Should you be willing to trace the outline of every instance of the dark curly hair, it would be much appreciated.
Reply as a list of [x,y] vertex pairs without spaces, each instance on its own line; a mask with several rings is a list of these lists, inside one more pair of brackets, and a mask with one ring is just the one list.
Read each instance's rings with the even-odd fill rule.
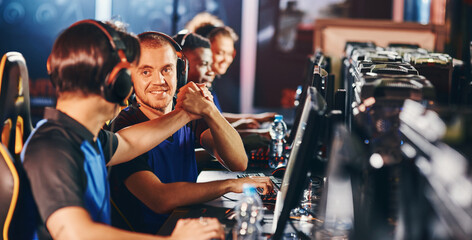
[[176,42],[179,43],[184,51],[188,49],[191,50],[198,48],[210,48],[210,41],[207,39],[195,33],[188,33],[186,34],[180,34],[173,37]]

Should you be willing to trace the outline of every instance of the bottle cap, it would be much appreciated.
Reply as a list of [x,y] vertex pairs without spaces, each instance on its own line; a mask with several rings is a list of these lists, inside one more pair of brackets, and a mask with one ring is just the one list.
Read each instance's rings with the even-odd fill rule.
[[275,115],[275,120],[283,120],[283,115]]
[[249,196],[253,195],[257,193],[256,190],[255,186],[254,186],[250,184],[245,184],[247,183],[243,184],[243,194]]

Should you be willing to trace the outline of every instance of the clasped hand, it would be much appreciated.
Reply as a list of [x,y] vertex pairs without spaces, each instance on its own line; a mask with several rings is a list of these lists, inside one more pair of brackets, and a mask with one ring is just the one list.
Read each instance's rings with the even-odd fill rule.
[[205,84],[197,84],[193,82],[189,82],[184,86],[180,88],[177,97],[177,103],[174,109],[182,109],[187,112],[192,119],[198,119],[204,116],[211,110],[211,108],[215,107],[213,101],[213,97],[209,90],[206,88]]

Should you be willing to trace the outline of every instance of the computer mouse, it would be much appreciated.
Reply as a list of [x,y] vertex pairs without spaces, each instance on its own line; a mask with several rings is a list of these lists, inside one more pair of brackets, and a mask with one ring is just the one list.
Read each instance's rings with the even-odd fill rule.
[[277,178],[283,178],[286,168],[286,166],[280,166],[276,168],[275,168],[272,173],[272,177],[273,176]]

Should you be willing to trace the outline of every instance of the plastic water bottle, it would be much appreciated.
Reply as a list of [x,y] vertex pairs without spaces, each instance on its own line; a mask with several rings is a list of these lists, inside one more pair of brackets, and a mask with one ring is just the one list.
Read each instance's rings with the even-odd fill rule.
[[233,229],[233,240],[257,240],[262,232],[260,222],[263,217],[263,213],[262,202],[254,186],[249,184],[243,184],[243,197],[239,200],[237,205],[235,209],[236,211],[236,218],[237,222]]
[[287,130],[287,126],[283,120],[283,115],[275,115],[274,121],[271,125],[269,131],[271,138],[270,154],[269,161],[269,167],[274,168],[282,164],[286,164],[286,160],[284,156],[284,146],[285,142],[284,138]]

